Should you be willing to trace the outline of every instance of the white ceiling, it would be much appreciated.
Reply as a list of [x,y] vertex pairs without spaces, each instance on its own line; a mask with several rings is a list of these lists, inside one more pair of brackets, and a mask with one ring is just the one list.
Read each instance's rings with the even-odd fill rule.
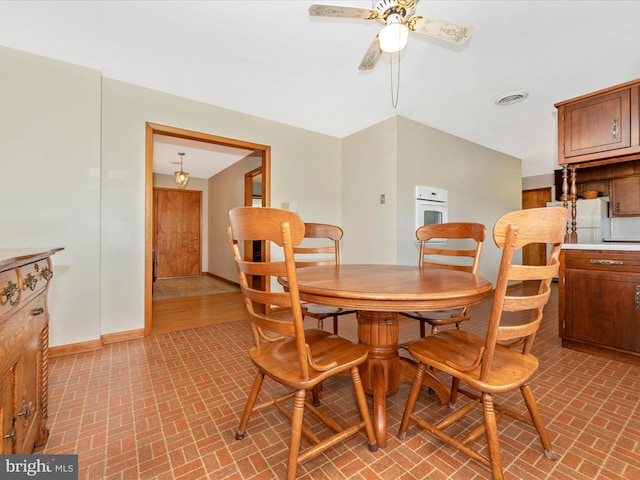
[[171,175],[180,170],[180,152],[185,154],[183,158],[183,171],[187,172],[191,177],[207,179],[254,152],[253,150],[247,150],[167,136],[155,134],[153,145],[153,172]]
[[[357,66],[381,26],[374,21],[309,17],[307,10],[312,1],[0,1],[0,45],[26,51],[101,70],[104,76],[342,138],[394,115],[400,115],[488,147],[523,159],[523,176],[550,173],[557,165],[557,124],[554,103],[640,77],[640,1],[478,1],[420,1],[416,14],[473,25],[473,38],[461,47],[412,33],[401,59],[400,95],[397,110],[391,106],[390,69],[386,54],[372,71],[358,71]],[[529,96],[524,102],[509,106],[495,106],[494,99],[513,91],[527,91]],[[371,8],[371,1],[318,0],[314,2]],[[185,155],[185,170],[196,171],[193,153]],[[180,161],[174,150],[167,157]]]

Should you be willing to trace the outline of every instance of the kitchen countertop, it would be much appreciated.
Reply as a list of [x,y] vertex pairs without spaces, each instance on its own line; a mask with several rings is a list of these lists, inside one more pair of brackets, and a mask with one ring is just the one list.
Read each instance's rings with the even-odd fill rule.
[[593,244],[564,243],[562,248],[566,249],[583,250],[591,250],[614,251],[640,251],[640,243],[636,242],[628,242],[616,241],[614,242],[609,242]]

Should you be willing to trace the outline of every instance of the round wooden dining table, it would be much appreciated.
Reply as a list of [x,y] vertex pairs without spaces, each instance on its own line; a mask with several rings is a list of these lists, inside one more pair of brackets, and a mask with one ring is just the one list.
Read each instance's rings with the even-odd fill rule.
[[[363,384],[367,393],[373,396],[374,427],[380,448],[386,446],[386,397],[396,392],[401,381],[412,381],[415,367],[411,361],[400,357],[398,350],[398,311],[435,311],[478,304],[492,288],[491,282],[481,276],[457,270],[421,268],[414,266],[382,265],[352,265],[345,264],[299,268],[296,273],[301,301],[358,310],[358,341],[368,347],[369,355],[361,373]],[[426,375],[425,384],[432,388],[444,404],[449,401],[449,388],[434,375]],[[279,282],[287,287],[287,278],[282,278]]]

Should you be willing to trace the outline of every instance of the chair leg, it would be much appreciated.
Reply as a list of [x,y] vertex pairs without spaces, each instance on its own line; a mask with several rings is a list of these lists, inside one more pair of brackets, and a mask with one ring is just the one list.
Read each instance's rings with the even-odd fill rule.
[[398,434],[398,438],[402,439],[406,438],[406,434],[409,424],[411,416],[420,393],[423,382],[426,369],[426,365],[421,363],[420,363],[417,368],[408,397]]
[[493,478],[495,480],[502,480],[503,476],[499,441],[498,434],[497,423],[493,400],[491,395],[487,393],[482,393],[482,400],[484,421],[490,460]]
[[460,379],[456,377],[452,377],[451,390],[449,402],[449,407],[453,409],[455,405],[457,400],[458,390],[460,383]]
[[424,336],[426,335],[425,328],[425,324],[426,322],[422,320],[419,320],[420,334],[420,338],[426,337]]
[[264,380],[265,373],[258,372],[256,376],[247,400],[240,423],[235,435],[236,440],[242,440],[245,436],[245,430],[254,407],[257,398]]
[[319,330],[323,330],[324,329],[323,320],[322,318],[319,318],[317,323],[317,327]]
[[335,315],[333,317],[333,333],[334,335],[338,335],[338,317],[339,316]]
[[361,418],[365,424],[365,431],[368,441],[368,446],[370,451],[374,452],[378,450],[378,445],[368,407],[367,400],[362,383],[358,367],[356,366],[351,368],[351,376],[357,403]]
[[313,404],[316,408],[320,406],[320,392],[322,389],[322,383],[319,383],[312,388],[312,400]]
[[305,390],[297,390],[295,396],[291,422],[292,422],[291,433],[287,471],[287,480],[294,480],[296,475],[300,445],[304,412]]
[[521,392],[528,410],[531,418],[538,433],[543,447],[545,456],[551,460],[558,460],[552,449],[552,446],[542,419],[537,406],[535,399],[531,390],[530,385],[526,384],[521,387]]

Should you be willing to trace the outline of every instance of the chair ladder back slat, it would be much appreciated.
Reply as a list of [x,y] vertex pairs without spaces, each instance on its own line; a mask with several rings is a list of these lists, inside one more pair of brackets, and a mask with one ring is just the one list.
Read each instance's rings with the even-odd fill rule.
[[516,251],[515,241],[518,231],[518,226],[509,223],[506,227],[506,240],[504,243],[498,275],[496,282],[492,307],[485,340],[483,357],[480,376],[480,380],[486,380],[490,372],[501,320],[504,309],[505,296],[509,285],[509,273],[515,251]]
[[[258,214],[256,209],[243,207],[230,211],[231,226],[227,229],[240,281],[241,290],[257,346],[272,332],[276,336],[284,336],[294,338],[297,346],[301,379],[309,376],[305,337],[295,275],[295,262],[293,258],[293,244],[301,242],[304,236],[304,224],[297,214],[279,209],[261,208],[263,214]],[[285,257],[283,261],[243,261],[239,247],[240,243],[249,239],[272,242],[282,247]],[[270,290],[271,280],[278,277],[288,277],[289,282],[295,283],[296,288],[287,292]],[[249,283],[249,278],[254,276],[264,277],[266,285],[270,286],[265,290],[254,289]],[[282,318],[263,313],[275,307],[289,310],[289,316]],[[235,233],[242,232],[244,238]]]
[[[279,409],[291,423],[291,431],[286,479],[295,479],[297,464],[323,452],[337,443],[365,430],[370,451],[376,451],[378,447],[359,371],[369,355],[367,347],[317,329],[305,330],[298,286],[295,248],[304,240],[305,226],[298,214],[282,209],[239,207],[229,211],[230,224],[228,234],[255,345],[249,349],[249,357],[257,369],[235,436],[235,440],[243,440],[251,415],[269,405]],[[312,391],[315,404],[315,393],[325,379],[341,374],[350,374],[359,414],[351,417],[355,420],[344,427],[307,401],[307,392]],[[257,241],[281,247],[284,259],[280,261],[242,260],[240,247],[248,241]],[[281,387],[271,391],[262,388],[266,375]],[[315,431],[316,424],[324,424],[329,433],[321,438]],[[314,431],[304,422],[307,411],[315,418]],[[313,445],[301,451],[301,438],[303,434]],[[294,397],[292,411],[287,411],[282,403]],[[264,395],[271,398],[257,403]],[[319,231],[324,229],[311,227]]]
[[[343,230],[336,225],[315,223],[305,223],[305,233],[303,243],[293,247],[297,268],[301,268],[317,266],[340,265],[340,248],[339,243],[343,236]],[[303,318],[307,316],[317,319],[318,329],[324,329],[324,320],[333,317],[333,333],[338,334],[338,316],[354,313],[356,311],[335,307],[319,307],[313,304],[303,303]]]
[[[491,469],[494,479],[503,479],[501,452],[497,420],[504,414],[534,427],[540,439],[546,457],[555,460],[552,447],[530,385],[539,367],[538,359],[532,354],[532,346],[543,319],[544,311],[551,294],[551,283],[558,270],[558,260],[566,229],[568,209],[551,207],[511,212],[501,217],[494,226],[493,239],[502,252],[494,293],[485,336],[456,330],[426,337],[409,344],[408,350],[419,362],[405,408],[399,432],[400,438],[404,438],[410,423],[415,422],[433,434]],[[458,394],[466,396],[470,401],[434,423],[414,411],[427,374],[431,370],[442,371],[453,377],[450,403],[455,404]],[[515,252],[530,244],[552,245],[546,265],[537,266],[514,265]],[[527,407],[528,417],[505,405],[497,405],[495,395],[514,392],[519,390]],[[467,424],[474,419],[467,417],[480,403],[482,407],[482,419],[476,428]],[[487,437],[485,449],[473,448],[470,441],[482,433]],[[450,425],[464,418],[463,434],[450,433]]]
[[[486,237],[486,227],[482,224],[470,222],[452,222],[448,223],[426,225],[416,229],[416,237],[419,242],[419,250],[418,267],[423,268],[433,268],[467,272],[477,274],[483,244]],[[468,309],[459,307],[453,307],[444,312],[401,312],[401,315],[418,320],[420,324],[420,336],[425,337],[425,326],[428,322],[431,326],[431,333],[436,334],[439,326],[453,324],[459,329],[463,321],[469,320]],[[429,241],[437,239],[437,243],[429,243]]]

